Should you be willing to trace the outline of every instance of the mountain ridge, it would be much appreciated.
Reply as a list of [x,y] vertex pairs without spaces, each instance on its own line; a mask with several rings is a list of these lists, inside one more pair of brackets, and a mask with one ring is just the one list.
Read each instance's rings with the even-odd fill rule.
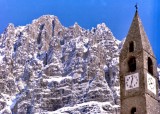
[[67,114],[71,113],[75,114],[82,113],[118,113],[120,104],[119,93],[119,80],[118,73],[119,53],[122,46],[122,43],[114,37],[110,29],[103,23],[97,25],[97,27],[90,30],[86,30],[78,25],[77,23],[70,27],[64,27],[60,22],[56,16],[45,15],[32,21],[32,23],[25,26],[14,27],[14,24],[9,24],[5,31],[1,34],[0,39],[0,78],[1,91],[0,96],[0,113],[5,113],[9,114],[14,113],[25,113],[29,114],[36,113],[63,113]]

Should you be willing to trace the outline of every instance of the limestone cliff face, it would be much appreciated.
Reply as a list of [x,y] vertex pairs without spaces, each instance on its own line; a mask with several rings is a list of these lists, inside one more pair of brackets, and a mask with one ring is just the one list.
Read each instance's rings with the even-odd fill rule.
[[56,16],[45,15],[33,21],[32,23],[25,26],[15,27],[11,23],[0,37],[0,113],[10,114],[12,113],[16,114],[51,113],[63,113],[68,114],[72,113],[77,114],[82,113],[118,113],[119,107],[119,92],[118,69],[120,42],[114,38],[112,33],[104,23],[97,25],[97,27],[89,31],[82,28],[76,23],[69,28],[63,27]]

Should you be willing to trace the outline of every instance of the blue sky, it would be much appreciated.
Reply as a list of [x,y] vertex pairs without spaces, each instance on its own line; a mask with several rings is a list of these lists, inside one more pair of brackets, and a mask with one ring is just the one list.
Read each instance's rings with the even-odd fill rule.
[[91,29],[91,27],[96,27],[97,24],[104,22],[110,28],[114,35],[117,39],[122,40],[127,34],[135,12],[134,4],[138,3],[139,9],[139,14],[146,32],[152,46],[154,52],[158,61],[159,64],[160,62],[160,48],[159,44],[160,46],[160,31],[158,34],[158,30],[160,30],[160,23],[157,22],[160,18],[160,6],[157,5],[160,4],[160,1],[156,0],[100,0],[0,0],[0,33],[2,33],[8,24],[8,23],[12,23],[16,26],[23,25],[25,25],[32,22],[32,20],[37,18],[43,15],[49,14],[58,16],[59,19],[64,26],[72,26],[76,21],[82,27],[87,29]]

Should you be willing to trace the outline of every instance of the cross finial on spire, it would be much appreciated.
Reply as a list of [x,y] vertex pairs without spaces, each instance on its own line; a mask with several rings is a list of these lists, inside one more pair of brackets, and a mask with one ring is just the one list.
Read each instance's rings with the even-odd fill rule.
[[137,12],[138,10],[138,6],[137,2],[135,6],[136,10]]

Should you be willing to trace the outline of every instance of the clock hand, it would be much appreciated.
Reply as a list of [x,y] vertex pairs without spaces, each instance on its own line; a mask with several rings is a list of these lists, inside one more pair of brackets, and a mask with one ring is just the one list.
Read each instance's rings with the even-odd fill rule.
[[131,83],[130,87],[132,87],[133,79],[133,74],[132,76]]

